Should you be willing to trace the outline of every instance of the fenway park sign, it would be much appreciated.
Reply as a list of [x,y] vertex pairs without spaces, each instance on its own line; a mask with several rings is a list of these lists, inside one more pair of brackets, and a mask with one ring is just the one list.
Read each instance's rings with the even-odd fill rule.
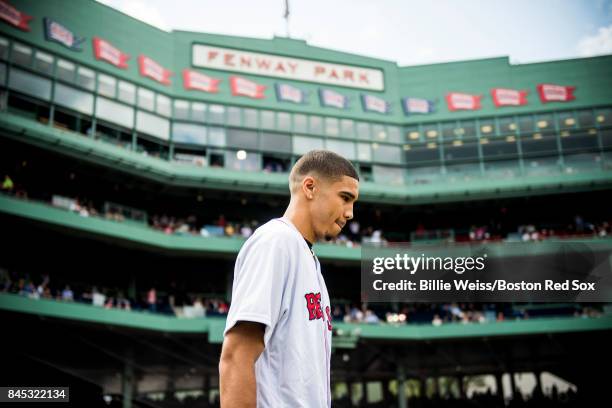
[[328,63],[312,60],[293,58],[269,54],[250,52],[198,44],[193,44],[192,61],[193,66],[204,68],[237,72],[287,79],[334,85],[377,91],[384,91],[384,78],[382,70],[347,65]]

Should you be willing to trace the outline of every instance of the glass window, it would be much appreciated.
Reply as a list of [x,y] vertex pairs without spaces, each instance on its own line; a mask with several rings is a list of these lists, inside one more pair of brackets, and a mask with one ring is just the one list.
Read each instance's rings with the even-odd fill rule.
[[[6,64],[2,63],[0,63],[0,85],[4,86],[5,85],[6,77],[6,73],[7,69]],[[2,99],[0,96],[0,110],[2,110],[3,109],[2,104]],[[0,94],[2,93],[0,90]]]
[[517,121],[512,117],[503,117],[499,119],[500,133],[503,134],[515,134],[518,128]]
[[261,111],[261,127],[265,129],[275,129],[275,115],[273,111],[263,110],[265,111]]
[[293,136],[293,153],[297,155],[302,155],[312,150],[319,149],[323,149],[323,139],[303,136]]
[[551,114],[540,114],[536,116],[536,126],[537,130],[549,130],[554,129],[553,115]]
[[483,156],[485,159],[492,159],[511,156],[515,156],[518,154],[517,145],[517,140],[515,136],[510,136],[510,137],[498,139],[491,139],[482,137],[480,141],[482,148]]
[[4,38],[5,37],[0,37],[0,60],[6,60],[8,56],[8,51],[9,43],[8,39]]
[[451,162],[463,160],[478,159],[478,143],[474,142],[464,142],[460,140],[457,140],[451,143],[444,143],[444,157],[446,162]]
[[372,161],[371,145],[368,143],[357,143],[357,153],[358,161],[365,161],[369,162]]
[[592,110],[581,110],[577,112],[579,127],[584,128],[594,127],[595,125],[595,118],[594,118]]
[[161,115],[166,117],[170,117],[171,115],[171,102],[170,98],[166,96],[161,94],[157,94],[156,99],[156,112]]
[[356,156],[355,151],[355,145],[353,142],[338,140],[328,139],[325,143],[327,149],[339,154],[349,160],[355,160]]
[[96,103],[96,116],[99,118],[104,119],[110,122],[119,124],[126,128],[133,129],[134,115],[134,109],[124,105],[102,97],[98,97]]
[[118,86],[118,99],[122,101],[131,105],[135,103],[136,92],[136,88],[133,84],[123,81],[119,81]]
[[379,124],[373,124],[371,130],[372,128],[372,133],[375,140],[380,141],[387,141],[387,133],[384,126]]
[[205,145],[207,144],[207,130],[205,126],[198,125],[185,123],[174,123],[172,129],[172,138],[173,142],[178,143],[190,144]]
[[294,132],[306,132],[308,131],[307,126],[307,119],[306,115],[300,114],[295,114],[294,117]]
[[446,165],[446,173],[445,180],[451,182],[464,181],[468,181],[476,179],[481,177],[480,168],[480,164],[464,164]]
[[561,173],[561,169],[558,157],[552,157],[544,158],[538,157],[536,158],[530,158],[524,161],[524,168],[526,175],[532,176],[549,175],[556,175]]
[[495,122],[493,119],[482,119],[480,122],[480,131],[481,137],[488,137],[497,134]]
[[407,181],[411,184],[428,184],[440,181],[441,177],[441,168],[438,166],[433,166],[431,167],[416,167],[407,169],[406,176]]
[[463,131],[459,132],[459,126],[454,122],[445,122],[447,123],[442,123],[441,127],[442,129],[442,136],[444,140],[452,140],[458,137],[462,137]]
[[116,96],[116,79],[110,76],[99,74],[98,77],[98,94],[113,98]]
[[253,128],[257,128],[258,126],[258,111],[254,109],[244,109],[244,126]]
[[225,107],[221,105],[210,105],[209,108],[209,116],[208,118],[211,123],[220,124],[224,124],[225,122]]
[[[206,110],[207,106],[206,104],[193,102],[191,105],[191,116],[192,120],[200,122],[206,122]],[[176,105],[175,108],[176,110]]]
[[370,130],[370,125],[369,123],[361,122],[357,122],[356,128],[357,134],[358,139],[365,140],[369,140],[371,139]]
[[601,155],[596,153],[590,153],[584,154],[572,154],[564,156],[564,162],[565,172],[568,173],[591,172],[595,170],[600,170],[601,166]]
[[174,103],[174,118],[176,119],[187,120],[190,118],[189,113],[189,102],[184,100],[175,100]]
[[277,115],[277,128],[280,130],[286,131],[290,131],[291,129],[291,116],[289,113],[285,112],[278,112]]
[[19,92],[45,100],[50,100],[51,94],[51,81],[47,79],[26,72],[19,69],[13,68],[10,72],[8,87]]
[[318,116],[310,116],[309,119],[309,132],[313,134],[322,134],[323,132],[322,118]]
[[237,107],[228,107],[227,110],[227,122],[229,125],[240,126],[241,124],[241,109]]
[[13,43],[12,58],[13,63],[18,64],[24,66],[30,66],[32,58],[32,50],[30,47],[17,43]]
[[226,142],[228,147],[233,147],[241,149],[249,149],[253,150],[258,148],[258,135],[256,131],[229,128],[226,132]]
[[38,71],[46,74],[51,75],[53,70],[53,65],[54,59],[52,55],[48,54],[38,51],[36,51],[34,61],[34,68]]
[[406,139],[407,141],[416,142],[421,140],[421,134],[419,130],[418,126],[412,126],[405,128],[405,133]]
[[349,119],[342,119],[340,123],[341,129],[341,135],[346,137],[350,137],[350,138],[354,137],[354,124],[353,120]]
[[398,146],[394,146],[390,145],[373,143],[372,145],[373,161],[383,163],[390,163],[397,164],[401,163],[401,148]]
[[268,132],[262,132],[260,139],[260,149],[264,151],[271,152],[281,152],[290,153],[292,152],[291,145],[291,139],[288,134],[284,134]]
[[458,129],[457,132],[459,132],[461,137],[464,139],[476,138],[477,136],[477,131],[476,122],[472,120],[463,120],[465,121],[461,121]]
[[216,147],[226,147],[226,139],[225,128],[217,127],[210,127],[208,130],[208,145]]
[[169,140],[169,120],[159,117],[159,116],[142,111],[138,111],[136,118],[136,129],[140,132],[157,137],[164,140]]
[[330,117],[326,118],[325,119],[325,131],[326,135],[333,136],[338,136],[339,134],[339,123],[338,119],[334,118],[328,118]]
[[561,133],[561,140],[562,148],[564,153],[570,152],[589,151],[593,151],[598,150],[597,132],[593,130],[589,132],[588,130],[584,129],[580,131]]
[[72,63],[64,60],[58,59],[56,69],[56,75],[58,79],[72,83],[74,81],[75,75],[76,66]]
[[576,121],[574,115],[572,111],[564,111],[558,113],[558,125],[560,129],[571,129],[576,127]]
[[154,92],[150,90],[144,88],[138,87],[138,107],[144,109],[152,111],[154,110]]
[[530,134],[521,135],[521,146],[524,155],[557,154],[558,152],[556,135],[552,132],[538,132]]
[[612,149],[612,129],[602,129],[604,130],[600,130],[600,134],[602,142],[604,149]]
[[373,177],[375,182],[384,184],[399,185],[403,184],[403,173],[404,173],[402,168],[383,166],[377,165],[373,165],[372,168]]
[[395,126],[387,126],[387,129],[388,141],[394,143],[400,143],[401,141],[401,132],[399,127]]
[[518,116],[518,123],[519,129],[521,133],[526,133],[533,132],[534,130],[534,124],[533,117],[530,115],[526,115],[522,116]]
[[427,124],[429,125],[424,125],[423,130],[426,140],[434,141],[438,139],[439,135],[438,126],[435,124]]
[[413,164],[417,164],[427,162],[435,162],[439,161],[440,156],[439,149],[436,142],[428,142],[426,143],[420,143],[416,145],[408,145],[409,149],[404,149],[404,155],[405,163],[410,165]]
[[92,94],[67,86],[56,82],[54,96],[54,101],[59,105],[69,108],[87,115],[93,115],[93,104],[94,98]]
[[599,109],[596,113],[596,121],[598,125],[603,127],[606,126],[611,126],[612,124],[612,109]]
[[76,82],[79,86],[83,87],[91,91],[95,91],[95,75],[94,71],[84,67],[78,67],[77,71]]
[[239,152],[235,152],[229,151],[225,153],[225,167],[233,170],[250,171],[261,171],[261,156],[259,153],[245,152],[243,151]]

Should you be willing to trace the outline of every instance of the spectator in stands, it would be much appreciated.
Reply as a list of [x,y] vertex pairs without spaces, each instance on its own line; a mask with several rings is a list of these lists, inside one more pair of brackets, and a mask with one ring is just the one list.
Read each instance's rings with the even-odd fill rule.
[[157,295],[155,287],[151,287],[147,294],[147,302],[148,308],[150,312],[155,313],[157,310]]
[[74,299],[74,294],[69,285],[66,285],[63,291],[62,290],[61,299],[64,301],[73,301]]
[[14,184],[12,180],[8,174],[5,174],[5,176],[2,185],[2,191],[8,194],[12,194],[14,189]]

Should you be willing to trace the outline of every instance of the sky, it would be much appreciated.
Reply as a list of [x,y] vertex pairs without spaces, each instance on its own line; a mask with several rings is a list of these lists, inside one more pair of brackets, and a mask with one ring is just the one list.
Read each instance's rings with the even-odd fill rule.
[[[393,61],[404,66],[506,56],[515,64],[612,54],[612,0],[339,0],[290,0],[289,36],[307,41],[311,45]],[[143,21],[167,31],[181,30],[269,39],[275,36],[287,37],[284,0],[97,0]]]

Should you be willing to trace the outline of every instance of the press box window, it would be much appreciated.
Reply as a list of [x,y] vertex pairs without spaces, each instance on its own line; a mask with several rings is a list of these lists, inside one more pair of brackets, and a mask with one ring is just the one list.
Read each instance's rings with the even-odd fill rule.
[[106,75],[100,74],[98,76],[98,93],[111,98],[115,98],[116,94],[116,82],[115,78]]
[[32,49],[24,45],[18,43],[14,43],[12,53],[12,62],[16,64],[29,67],[31,63],[32,57]]
[[56,73],[56,77],[61,80],[71,83],[73,83],[75,79],[75,74],[76,68],[75,64],[71,63],[71,62],[59,59],[57,60]]
[[52,55],[48,54],[38,51],[36,51],[34,61],[34,68],[38,71],[45,74],[51,75],[53,71],[53,65],[54,59]]
[[118,99],[122,101],[131,105],[135,104],[136,93],[136,89],[135,85],[123,81],[119,81],[118,86]]
[[175,100],[174,103],[174,117],[175,119],[184,120],[188,120],[189,118],[189,103],[188,101],[180,100]]
[[87,68],[82,67],[78,67],[77,71],[76,84],[93,92],[95,88],[95,75],[94,71]]
[[224,124],[225,120],[225,107],[221,105],[210,105],[209,108],[209,116],[208,118],[211,123],[220,124]]
[[166,117],[170,117],[171,115],[171,99],[166,96],[161,94],[157,94],[156,97],[156,112],[161,115]]
[[258,126],[257,110],[251,109],[244,109],[244,126],[253,128],[257,128]]
[[195,103],[195,102],[191,104],[191,119],[195,121],[201,122],[205,122],[206,120],[206,113],[207,105],[202,103]]
[[8,56],[8,51],[9,43],[8,39],[4,38],[5,37],[0,37],[0,60],[6,60]]
[[138,88],[138,107],[152,111],[154,110],[154,92],[144,88]]

